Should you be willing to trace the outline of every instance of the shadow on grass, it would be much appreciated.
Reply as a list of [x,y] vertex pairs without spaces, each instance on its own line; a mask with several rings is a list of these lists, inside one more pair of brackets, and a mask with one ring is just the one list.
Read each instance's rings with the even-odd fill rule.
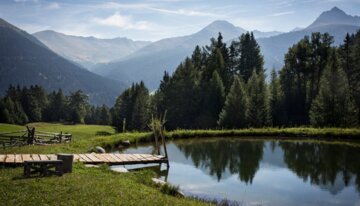
[[108,136],[112,135],[112,133],[105,131],[97,131],[95,135],[98,136]]

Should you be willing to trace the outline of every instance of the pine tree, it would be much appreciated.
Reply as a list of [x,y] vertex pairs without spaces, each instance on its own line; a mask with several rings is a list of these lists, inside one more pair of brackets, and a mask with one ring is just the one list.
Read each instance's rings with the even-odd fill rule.
[[72,93],[71,93],[69,97],[69,101],[70,117],[70,121],[74,122],[75,123],[79,123],[83,124],[84,122],[86,107],[88,103],[88,96],[80,90],[77,91]]
[[101,105],[103,106],[99,107],[100,111],[99,116],[99,122],[97,122],[101,125],[111,125],[111,116],[109,110],[109,108],[105,105]]
[[248,93],[247,91],[248,97],[248,122],[249,126],[255,127],[259,127],[269,125],[270,119],[268,99],[268,94],[267,87],[265,83],[265,76],[264,72],[260,72],[258,75],[254,69],[253,73],[248,82],[247,87]]
[[286,120],[285,117],[283,101],[283,95],[281,87],[279,78],[274,68],[271,73],[271,79],[270,86],[269,90],[270,90],[269,104],[271,116],[272,124],[274,126],[280,126],[284,124]]
[[321,79],[319,92],[312,104],[310,111],[310,121],[312,125],[317,126],[346,127],[353,126],[357,124],[357,111],[351,96],[348,83],[348,80],[344,71],[340,66],[339,59],[335,49],[332,49],[331,53],[331,57],[329,60]]
[[239,37],[240,43],[239,42],[238,47],[239,45],[238,52],[240,55],[238,66],[237,71],[238,69],[238,72],[242,77],[245,81],[246,84],[247,82],[251,76],[254,70],[258,73],[262,70],[263,70],[263,67],[264,61],[260,51],[260,47],[255,39],[255,38],[252,32],[251,33],[247,32],[247,33],[241,35],[240,39]]
[[227,96],[226,99],[224,107],[221,112],[219,116],[219,120],[218,122],[219,126],[226,128],[243,128],[247,126],[248,104],[247,96],[246,91],[244,87],[244,83],[242,81],[239,77],[235,77],[233,83]]
[[211,79],[206,88],[206,93],[204,99],[203,114],[201,118],[201,125],[199,124],[198,123],[199,127],[204,128],[213,128],[217,126],[217,121],[220,113],[223,107],[225,99],[225,88],[223,84],[222,80],[217,71],[214,71]]

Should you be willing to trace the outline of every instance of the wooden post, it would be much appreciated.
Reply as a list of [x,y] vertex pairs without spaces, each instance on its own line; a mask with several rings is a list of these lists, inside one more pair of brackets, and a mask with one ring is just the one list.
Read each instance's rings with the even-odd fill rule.
[[170,167],[168,157],[167,149],[165,139],[163,133],[163,129],[161,129],[160,134],[162,138],[163,145],[164,147],[165,157],[167,161],[167,168],[169,168]]
[[60,144],[62,141],[62,131],[60,133],[59,140]]
[[70,154],[57,154],[57,158],[58,160],[62,160],[63,161],[62,168],[62,173],[71,173],[72,171],[72,167],[74,155]]
[[123,127],[122,130],[124,134],[126,131],[126,118],[124,118],[123,121],[123,125],[122,125]]
[[28,132],[28,137],[27,144],[31,145],[34,144],[35,129],[35,128],[30,129],[27,125],[26,127]]

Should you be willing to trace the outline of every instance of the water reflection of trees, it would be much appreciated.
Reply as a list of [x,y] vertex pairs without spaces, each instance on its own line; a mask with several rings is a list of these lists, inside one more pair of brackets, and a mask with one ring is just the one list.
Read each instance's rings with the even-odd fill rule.
[[360,166],[359,162],[360,158],[360,149],[357,147],[343,145],[325,144],[320,144],[304,142],[280,142],[279,144],[284,152],[284,160],[288,167],[290,169],[305,181],[309,179],[312,184],[321,185],[334,185],[337,175],[341,174],[343,182],[347,187],[354,177],[354,179],[358,189],[360,192]]
[[[272,142],[268,145],[273,152],[277,148],[282,148],[284,155],[284,162],[288,168],[305,181],[309,180],[313,184],[320,186],[323,189],[340,191],[345,186],[355,183],[360,192],[360,148],[345,145],[327,144],[322,144],[307,142]],[[175,145],[184,153],[186,157],[191,159],[197,168],[206,169],[210,175],[215,176],[219,181],[227,171],[233,174],[238,174],[240,180],[246,183],[251,183],[258,169],[263,156],[265,144],[264,141],[217,140],[201,141],[197,141],[192,141],[179,143]],[[341,185],[334,185],[339,183],[339,178]]]
[[253,142],[249,141],[239,141],[219,140],[214,141],[195,141],[188,143],[177,144],[177,147],[184,153],[187,158],[191,158],[195,166],[199,168],[204,168],[208,170],[210,174],[217,177],[218,181],[222,178],[223,173],[227,170],[232,174],[238,174],[241,181],[251,184],[257,170],[258,170],[260,161],[262,159],[263,153],[264,142],[260,141]]

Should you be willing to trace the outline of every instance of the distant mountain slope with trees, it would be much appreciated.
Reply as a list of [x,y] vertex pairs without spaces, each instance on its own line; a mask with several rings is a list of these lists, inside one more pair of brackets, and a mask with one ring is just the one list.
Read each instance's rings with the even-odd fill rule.
[[0,94],[4,95],[10,84],[24,86],[37,85],[41,85],[48,91],[56,90],[61,88],[67,95],[70,91],[83,90],[88,97],[91,103],[96,104],[112,104],[116,96],[124,89],[125,85],[117,81],[108,79],[92,73],[72,63],[56,54],[31,35],[1,19],[0,24]]
[[[124,59],[120,61],[112,62],[108,64],[99,64],[94,71],[107,77],[123,81],[127,81],[129,84],[143,80],[150,90],[154,90],[159,86],[162,73],[166,71],[171,74],[175,71],[176,67],[186,56],[190,56],[193,48],[197,45],[201,47],[207,44],[207,40],[221,32],[225,42],[230,43],[247,30],[235,26],[226,21],[215,21],[203,29],[196,33],[187,36],[164,39],[150,44]],[[334,44],[337,45],[341,44],[344,36],[348,33],[355,33],[360,27],[360,17],[348,15],[343,11],[336,7],[328,11],[322,13],[309,27],[286,33],[272,33],[272,35],[266,34],[261,34],[255,30],[254,35],[257,39],[259,46],[260,44],[261,53],[264,57],[264,67],[266,70],[266,74],[269,78],[272,67],[278,70],[284,65],[284,56],[288,48],[299,41],[306,35],[310,35],[315,32],[328,33],[334,37]]]

